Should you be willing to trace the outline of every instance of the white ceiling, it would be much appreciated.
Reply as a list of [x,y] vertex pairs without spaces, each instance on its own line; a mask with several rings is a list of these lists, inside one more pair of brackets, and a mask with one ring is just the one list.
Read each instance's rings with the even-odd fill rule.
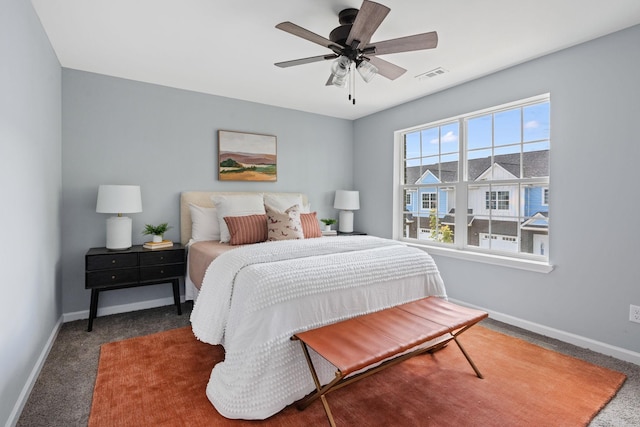
[[[640,0],[379,0],[392,10],[372,38],[372,42],[432,31],[438,31],[439,43],[437,49],[380,56],[409,70],[394,82],[378,76],[368,85],[357,76],[355,107],[347,99],[347,89],[324,85],[330,74],[330,60],[282,69],[273,63],[329,53],[328,49],[276,29],[278,22],[290,21],[327,38],[331,30],[338,26],[337,12],[347,7],[360,8],[360,0],[31,0],[63,67],[348,119],[355,119],[567,47],[640,23]],[[438,67],[448,72],[432,79],[419,79],[415,76]]]

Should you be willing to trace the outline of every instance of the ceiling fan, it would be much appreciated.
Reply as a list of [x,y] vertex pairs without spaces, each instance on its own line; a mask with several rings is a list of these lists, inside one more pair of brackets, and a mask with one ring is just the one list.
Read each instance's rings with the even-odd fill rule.
[[[333,52],[328,54],[275,63],[275,65],[282,68],[333,59],[331,74],[326,84],[344,87],[348,79],[351,81],[349,99],[352,100],[352,89],[355,84],[353,69],[357,70],[365,82],[369,82],[377,73],[391,80],[395,80],[408,70],[377,57],[381,55],[435,48],[438,42],[438,37],[435,31],[372,43],[370,39],[390,11],[388,7],[368,0],[364,0],[360,9],[348,8],[341,11],[338,16],[340,25],[331,31],[328,39],[288,21],[277,24],[276,28],[328,48]],[[355,104],[355,95],[352,102]]]

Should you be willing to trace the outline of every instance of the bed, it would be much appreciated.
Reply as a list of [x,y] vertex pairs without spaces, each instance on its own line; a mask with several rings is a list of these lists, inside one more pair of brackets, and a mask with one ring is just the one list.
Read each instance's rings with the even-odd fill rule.
[[[289,239],[233,245],[215,241],[216,232],[210,234],[214,240],[198,240],[205,235],[197,227],[198,208],[216,209],[216,214],[231,213],[234,220],[257,216],[241,209],[234,211],[213,202],[231,196],[238,198],[260,196],[267,205],[280,203],[276,211],[290,210],[286,206],[293,201],[307,218],[315,218],[304,195],[297,193],[242,193],[186,192],[181,194],[181,241],[189,246],[188,261],[192,262],[193,249],[200,247],[218,248],[203,273],[188,273],[186,285],[191,286],[195,302],[191,317],[193,332],[199,340],[213,345],[222,344],[225,349],[225,359],[213,368],[206,390],[207,396],[220,414],[230,419],[265,419],[313,391],[315,387],[300,346],[289,339],[293,334],[358,315],[376,311],[431,295],[446,298],[445,288],[435,263],[427,253],[395,241],[369,236],[347,236]],[[315,354],[311,354],[321,381],[325,383],[333,379],[335,368]],[[268,222],[272,219],[269,208],[266,217]],[[232,235],[238,231],[230,227],[228,231]],[[227,224],[232,225],[227,215]]]

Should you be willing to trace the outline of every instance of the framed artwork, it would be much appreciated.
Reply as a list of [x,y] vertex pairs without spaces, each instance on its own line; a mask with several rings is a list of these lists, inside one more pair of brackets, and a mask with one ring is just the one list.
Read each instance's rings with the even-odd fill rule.
[[219,176],[219,181],[277,181],[277,173],[276,136],[218,130]]

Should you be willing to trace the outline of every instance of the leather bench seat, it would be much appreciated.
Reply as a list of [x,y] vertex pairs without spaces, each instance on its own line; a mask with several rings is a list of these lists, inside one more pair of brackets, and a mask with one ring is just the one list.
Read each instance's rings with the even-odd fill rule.
[[[436,346],[442,346],[452,340],[456,342],[478,376],[483,377],[457,339],[458,335],[488,316],[486,312],[460,306],[436,297],[428,297],[418,300],[295,334],[292,339],[300,340],[312,375],[318,391],[299,402],[298,408],[303,409],[316,399],[321,397],[331,425],[335,425],[325,398],[327,393],[365,376],[413,356],[428,351],[430,347],[420,348],[408,353],[412,349],[440,337],[446,338],[437,342]],[[337,368],[336,377],[332,382],[324,386],[320,385],[308,351],[309,347]],[[362,370],[370,366],[377,366],[370,370],[345,378],[354,372]]]

